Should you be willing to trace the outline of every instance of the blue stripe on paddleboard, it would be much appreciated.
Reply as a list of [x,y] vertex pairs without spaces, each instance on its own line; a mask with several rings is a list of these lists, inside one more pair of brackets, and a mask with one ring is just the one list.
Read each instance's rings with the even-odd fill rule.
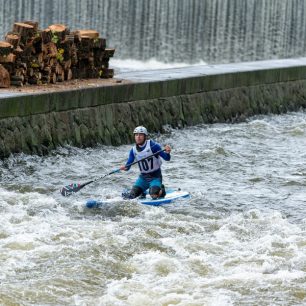
[[145,200],[140,199],[138,200],[141,204],[148,205],[158,206],[160,205],[167,204],[179,199],[188,198],[190,197],[190,194],[188,193],[183,193],[185,194],[178,195],[174,197],[164,198],[154,200],[152,199],[143,199]]

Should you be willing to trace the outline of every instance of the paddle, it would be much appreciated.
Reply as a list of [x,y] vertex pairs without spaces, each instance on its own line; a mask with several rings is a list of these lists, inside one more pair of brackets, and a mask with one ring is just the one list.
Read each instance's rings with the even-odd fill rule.
[[[75,193],[82,189],[83,187],[106,177],[112,174],[121,172],[120,171],[120,169],[116,169],[106,174],[105,175],[94,180],[92,180],[82,184],[76,183],[74,183],[67,185],[60,189],[61,194],[64,196],[69,196],[73,193]],[[166,150],[164,149],[162,149],[153,154],[134,162],[126,166],[128,167],[147,159],[160,153]]]

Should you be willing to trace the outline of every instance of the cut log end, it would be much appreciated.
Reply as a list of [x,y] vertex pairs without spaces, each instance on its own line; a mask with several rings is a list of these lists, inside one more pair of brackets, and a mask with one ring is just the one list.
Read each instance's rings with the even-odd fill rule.
[[0,41],[0,48],[12,48],[12,45],[8,42],[4,41]]
[[7,88],[9,87],[11,82],[10,79],[10,75],[8,71],[3,67],[4,66],[0,64],[0,87],[3,88]]
[[52,24],[54,25],[50,25],[48,28],[53,32],[58,33],[65,32],[67,30],[67,26],[66,26],[62,24]]
[[13,51],[13,46],[9,43],[5,41],[0,41],[0,56],[6,56],[11,53],[12,49]]
[[16,34],[7,34],[5,38],[6,42],[7,42],[13,46],[14,48],[18,48],[17,47],[19,44],[20,40],[20,36]]
[[35,32],[38,30],[39,23],[35,21],[25,21],[22,23],[27,24],[33,27],[33,28]]
[[33,25],[28,24],[26,23],[20,22],[16,22],[15,24],[14,22],[14,27],[19,28],[23,28],[32,29],[34,28]]
[[85,36],[88,37],[93,38],[91,39],[99,38],[99,32],[98,32],[94,30],[78,30],[77,32],[80,36],[81,37]]

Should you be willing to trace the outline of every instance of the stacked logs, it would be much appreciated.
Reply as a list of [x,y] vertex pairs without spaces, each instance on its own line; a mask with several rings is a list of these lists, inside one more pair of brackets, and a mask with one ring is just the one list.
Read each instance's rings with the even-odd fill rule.
[[114,70],[109,68],[109,59],[114,55],[115,49],[106,48],[106,39],[99,37],[99,32],[92,30],[84,30],[70,31],[66,25],[60,24],[51,25],[46,29],[40,30],[38,26],[38,22],[28,21],[14,23],[12,32],[7,33],[5,37],[5,41],[0,41],[0,87],[9,87],[9,85],[22,86],[25,84],[46,84],[60,82],[73,79],[96,78],[112,78],[114,74]]

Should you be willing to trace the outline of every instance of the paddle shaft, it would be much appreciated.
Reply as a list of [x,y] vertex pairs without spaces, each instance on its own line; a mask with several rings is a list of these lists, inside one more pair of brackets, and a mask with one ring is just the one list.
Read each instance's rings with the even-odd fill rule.
[[101,177],[94,180],[89,181],[85,183],[81,184],[79,190],[87,185],[91,184],[92,183],[97,181],[98,180],[105,178],[105,177],[115,173],[120,172],[120,169],[117,169],[113,171],[109,173],[108,173],[105,175]]

